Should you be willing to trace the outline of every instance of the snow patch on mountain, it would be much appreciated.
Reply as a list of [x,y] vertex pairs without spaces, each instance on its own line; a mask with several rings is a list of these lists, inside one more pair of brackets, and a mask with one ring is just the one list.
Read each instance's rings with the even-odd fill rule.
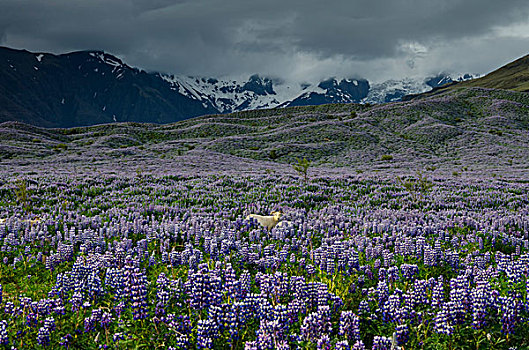
[[432,89],[425,83],[423,79],[418,79],[406,78],[408,79],[396,80],[388,80],[382,83],[377,84],[373,84],[366,98],[362,100],[362,103],[369,103],[373,104],[378,103],[384,103],[398,101],[405,95],[421,93]]
[[458,81],[463,81],[473,79],[479,77],[479,75],[472,75],[467,73],[463,74],[456,74],[440,73],[437,75],[432,77],[422,78],[407,78],[399,80],[388,80],[381,83],[375,84],[372,85],[367,97],[361,103],[372,103],[370,104],[393,102],[401,100],[403,96],[413,94],[418,94],[426,92],[443,85]]
[[110,65],[114,67],[120,67],[124,66],[123,62],[119,59],[114,56],[107,54],[103,52],[90,52],[89,55],[100,60],[103,63]]

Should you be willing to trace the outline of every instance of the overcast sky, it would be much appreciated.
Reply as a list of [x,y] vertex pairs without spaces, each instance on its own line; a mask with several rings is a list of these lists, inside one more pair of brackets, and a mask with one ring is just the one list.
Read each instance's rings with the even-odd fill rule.
[[89,49],[100,49],[119,57],[129,64],[147,70],[186,75],[245,78],[254,73],[296,81],[316,81],[328,77],[364,77],[374,81],[411,76],[425,76],[441,72],[455,72],[486,73],[529,52],[529,0],[328,0],[32,0],[0,0],[0,45],[36,51],[59,53]]

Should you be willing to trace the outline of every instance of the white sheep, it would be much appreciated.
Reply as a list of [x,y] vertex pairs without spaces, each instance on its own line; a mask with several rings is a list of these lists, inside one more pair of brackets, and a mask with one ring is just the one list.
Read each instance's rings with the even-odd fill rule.
[[281,214],[281,212],[277,211],[273,211],[271,216],[264,216],[256,214],[251,214],[246,217],[247,220],[251,218],[252,218],[258,221],[260,225],[264,226],[265,227],[269,230],[270,230],[278,224]]

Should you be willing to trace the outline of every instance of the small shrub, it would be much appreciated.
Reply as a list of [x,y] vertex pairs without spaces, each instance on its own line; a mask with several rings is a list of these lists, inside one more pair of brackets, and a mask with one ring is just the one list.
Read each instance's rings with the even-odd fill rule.
[[383,161],[389,161],[393,160],[393,156],[388,154],[383,154],[385,155],[382,155],[380,159]]
[[422,172],[418,171],[416,174],[416,178],[413,178],[405,181],[401,178],[397,176],[397,182],[402,186],[409,192],[414,202],[418,199],[418,196],[424,196],[430,191],[434,184],[429,180],[427,178]]
[[301,159],[297,158],[298,163],[293,165],[294,170],[304,177],[304,181],[307,182],[308,180],[308,169],[310,166],[311,162],[309,161],[305,158]]
[[53,150],[57,151],[66,150],[68,148],[66,144],[62,143],[58,143],[60,144],[57,144],[53,146]]
[[21,205],[24,209],[28,207],[29,201],[28,195],[29,193],[27,187],[27,181],[19,179],[16,183],[16,187],[14,191],[17,202]]
[[503,132],[500,130],[495,129],[491,129],[490,128],[489,133],[494,135],[501,136],[503,135]]

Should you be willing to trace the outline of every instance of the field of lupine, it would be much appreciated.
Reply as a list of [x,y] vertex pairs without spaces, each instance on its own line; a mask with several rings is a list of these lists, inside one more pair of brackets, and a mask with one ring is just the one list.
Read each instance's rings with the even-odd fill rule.
[[[423,179],[428,186],[408,186],[394,177],[357,174],[310,177],[308,182],[290,174],[202,175],[169,175],[96,172],[79,175],[62,173],[47,176],[44,169],[20,176],[4,170],[0,184],[0,343],[8,348],[123,349],[377,349],[529,349],[529,182],[493,178],[467,178],[426,173]],[[251,213],[265,214],[278,209],[289,224],[268,231],[245,217]]]

